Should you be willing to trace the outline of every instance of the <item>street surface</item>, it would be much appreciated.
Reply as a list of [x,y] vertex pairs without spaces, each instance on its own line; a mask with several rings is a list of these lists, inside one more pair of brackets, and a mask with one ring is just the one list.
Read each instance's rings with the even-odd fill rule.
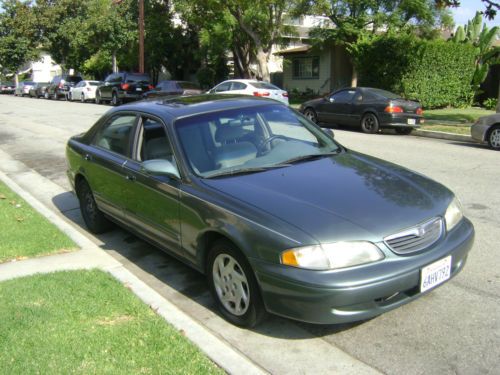
[[[269,372],[277,374],[310,373],[331,373],[338,369],[335,359],[346,355],[378,371],[389,374],[497,374],[500,367],[500,248],[498,244],[500,233],[500,153],[481,145],[398,135],[388,132],[370,136],[359,132],[335,129],[335,138],[346,147],[394,162],[426,175],[448,186],[461,200],[466,214],[475,225],[476,239],[465,269],[456,278],[416,301],[366,322],[336,326],[320,326],[300,323],[273,316],[255,330],[241,330],[225,322],[215,311],[204,277],[120,228],[99,237],[88,236],[161,294]],[[64,143],[70,136],[87,130],[110,106],[31,99],[0,95],[0,150],[50,180],[63,192],[53,200],[53,209],[60,208],[65,216],[76,223],[86,234],[79,212],[74,203],[71,209],[63,209],[58,202],[74,200],[67,191],[70,187],[65,175]],[[36,198],[38,185],[24,186]],[[356,369],[343,368],[342,373],[357,373]],[[4,160],[0,160],[0,170],[5,167]],[[17,175],[10,170],[11,179]]]

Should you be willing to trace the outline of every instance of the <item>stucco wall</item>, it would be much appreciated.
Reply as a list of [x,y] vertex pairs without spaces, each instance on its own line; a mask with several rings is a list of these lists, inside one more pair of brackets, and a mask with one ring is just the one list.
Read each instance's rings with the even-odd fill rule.
[[[316,53],[286,55],[283,64],[283,85],[285,90],[290,91],[295,89],[301,92],[311,89],[315,92],[320,94],[330,92],[331,60],[331,52],[327,50]],[[320,60],[319,65],[319,78],[297,79],[293,78],[293,70],[292,61],[294,57],[309,57],[312,56],[319,56]]]

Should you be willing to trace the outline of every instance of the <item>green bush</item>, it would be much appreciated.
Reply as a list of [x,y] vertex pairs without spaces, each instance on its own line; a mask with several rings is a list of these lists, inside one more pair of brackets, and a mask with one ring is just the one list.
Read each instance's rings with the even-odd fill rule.
[[461,107],[470,105],[474,94],[471,86],[471,82],[474,71],[474,49],[471,45],[453,43],[440,40],[424,41],[412,35],[403,35],[399,36],[381,36],[359,43],[355,57],[356,65],[360,78],[360,85],[381,88],[395,92],[407,98],[420,101],[425,108],[436,108],[448,106]]
[[497,104],[497,98],[489,98],[484,101],[483,102],[483,107],[489,110],[493,110],[496,108]]

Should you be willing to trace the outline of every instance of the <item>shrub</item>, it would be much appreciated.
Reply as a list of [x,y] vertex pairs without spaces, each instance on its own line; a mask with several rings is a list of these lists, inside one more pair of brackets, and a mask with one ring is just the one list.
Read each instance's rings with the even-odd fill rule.
[[493,110],[496,108],[497,104],[497,98],[489,98],[484,101],[483,102],[483,107],[489,110]]
[[395,92],[407,98],[420,101],[425,108],[432,108],[450,106],[460,107],[470,105],[474,94],[471,86],[471,82],[474,71],[474,49],[471,45],[447,42],[442,40],[425,41],[411,35],[392,36],[384,35],[360,42],[356,51],[355,60],[360,79],[360,85],[380,88]]

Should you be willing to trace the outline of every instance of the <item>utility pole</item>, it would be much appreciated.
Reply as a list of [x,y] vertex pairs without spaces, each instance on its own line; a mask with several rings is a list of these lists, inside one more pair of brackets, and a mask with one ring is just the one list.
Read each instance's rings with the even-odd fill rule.
[[145,68],[144,65],[144,0],[139,0],[139,73],[144,73]]

